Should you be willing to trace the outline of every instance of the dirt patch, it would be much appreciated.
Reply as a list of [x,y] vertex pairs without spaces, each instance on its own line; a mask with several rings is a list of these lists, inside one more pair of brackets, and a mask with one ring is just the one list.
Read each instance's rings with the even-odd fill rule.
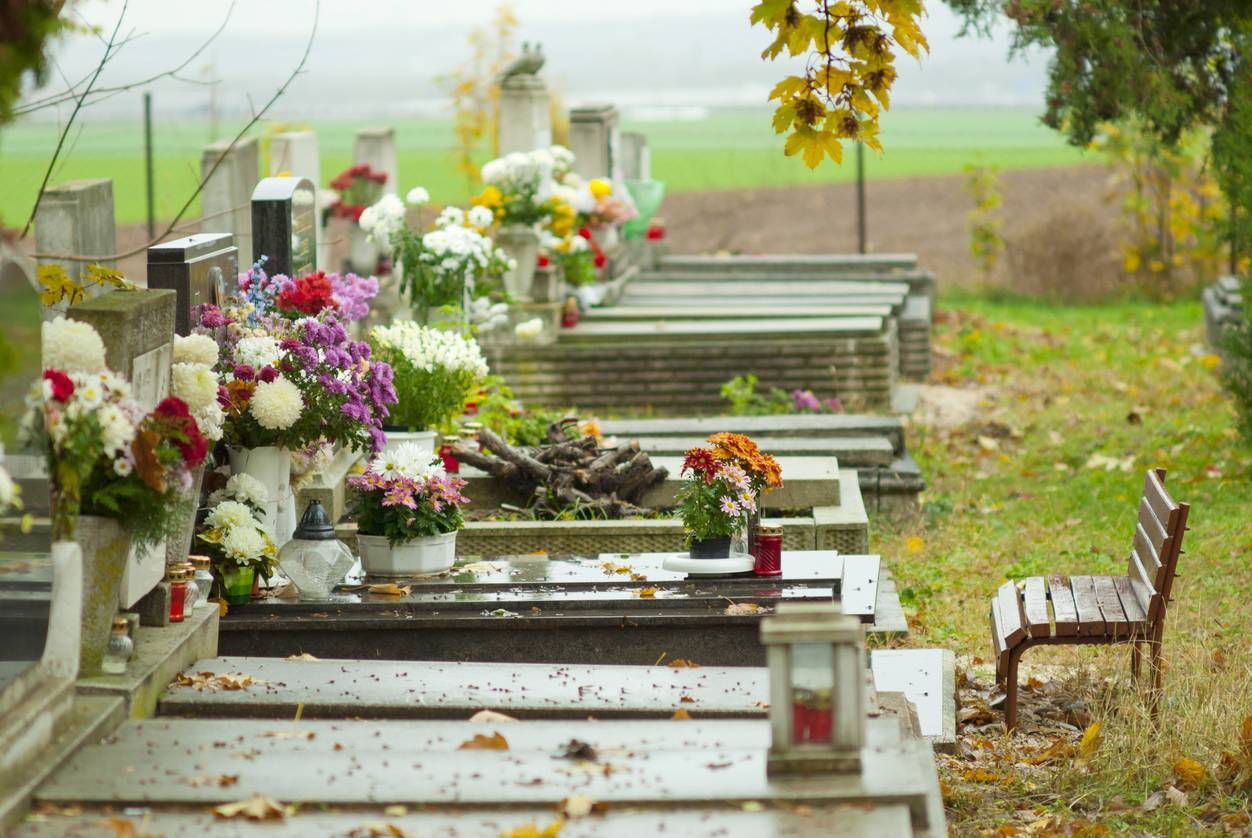
[[[728,251],[751,253],[855,252],[857,246],[855,184],[835,184],[819,186],[736,190],[668,195],[660,213],[666,221],[670,245],[675,252],[692,253]],[[911,252],[944,283],[966,284],[975,277],[975,265],[968,251],[967,217],[974,205],[962,190],[965,176],[941,176],[870,181],[866,188],[869,250],[879,252]],[[1009,242],[1052,218],[1059,207],[1081,203],[1096,218],[1111,225],[1117,218],[1117,207],[1107,200],[1110,170],[1102,166],[1067,167],[1001,173],[1003,234]]]
[[994,391],[988,387],[957,387],[941,385],[920,385],[917,406],[911,416],[912,421],[927,427],[947,430],[959,428],[983,417],[989,402],[994,399]]

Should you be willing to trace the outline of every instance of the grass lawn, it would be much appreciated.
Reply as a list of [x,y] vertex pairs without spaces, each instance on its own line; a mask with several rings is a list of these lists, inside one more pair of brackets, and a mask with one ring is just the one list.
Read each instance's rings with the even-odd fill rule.
[[[1002,580],[1040,573],[1123,574],[1144,472],[1150,465],[1168,468],[1167,487],[1193,508],[1164,639],[1167,666],[1162,727],[1153,729],[1140,694],[1129,684],[1127,647],[1039,648],[1023,657],[1024,708],[1057,691],[1086,702],[1099,731],[1082,749],[1079,729],[1030,730],[1008,742],[998,726],[965,729],[958,754],[941,758],[941,771],[954,835],[1097,834],[1127,829],[1154,835],[1215,834],[1247,827],[1248,797],[1214,778],[1224,753],[1240,754],[1240,724],[1252,714],[1252,574],[1247,573],[1252,551],[1252,454],[1232,430],[1233,412],[1215,377],[1217,360],[1201,344],[1201,310],[1197,304],[1063,307],[963,293],[945,296],[935,342],[948,361],[944,384],[987,387],[983,424],[952,429],[913,427],[909,441],[928,481],[923,518],[901,531],[881,527],[870,539],[896,572],[916,633],[911,643],[953,648],[973,678],[965,704],[990,685],[989,599]],[[1088,466],[1096,453],[1128,464],[1126,469]],[[1252,779],[1252,738],[1242,746]]]
[[[961,173],[965,165],[978,159],[1010,169],[1082,163],[1084,155],[1038,123],[1034,113],[1024,110],[903,109],[887,115],[883,123],[884,156],[866,154],[867,177],[876,178]],[[768,112],[715,112],[702,119],[627,122],[623,128],[648,134],[655,177],[666,182],[671,192],[793,185],[854,179],[852,148],[843,167],[824,165],[812,173],[797,159],[782,154],[783,140],[770,129]],[[455,171],[452,155],[453,137],[449,121],[436,119],[387,118],[366,122],[328,122],[288,127],[313,127],[319,135],[323,184],[350,164],[355,130],[368,124],[390,124],[396,128],[401,187],[424,184],[437,202],[462,202],[469,196],[464,179]],[[112,177],[118,223],[138,223],[146,218],[141,123],[92,122],[89,116],[73,134],[52,181]],[[0,131],[0,218],[11,227],[24,223],[56,139],[55,125],[19,122]],[[154,137],[157,217],[171,218],[197,183],[201,151],[210,139],[206,123],[157,121]],[[218,136],[224,136],[234,125],[223,123]]]

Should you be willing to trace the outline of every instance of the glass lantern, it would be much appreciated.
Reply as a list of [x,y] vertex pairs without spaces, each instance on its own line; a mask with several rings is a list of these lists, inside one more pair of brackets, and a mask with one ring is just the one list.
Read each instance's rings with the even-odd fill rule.
[[277,559],[280,569],[295,584],[301,601],[327,601],[336,585],[341,582],[354,563],[353,556],[344,544],[337,539],[333,525],[319,500],[312,500],[307,506],[291,540],[280,549]]
[[771,745],[768,758],[768,774],[858,772],[864,743],[866,671],[861,620],[841,613],[837,606],[817,603],[781,603],[775,613],[761,622],[761,639],[767,650],[770,684]]

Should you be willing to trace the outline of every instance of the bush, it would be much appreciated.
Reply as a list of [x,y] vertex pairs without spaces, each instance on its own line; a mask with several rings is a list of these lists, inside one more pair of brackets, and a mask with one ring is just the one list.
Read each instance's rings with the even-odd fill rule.
[[1083,204],[1073,203],[1058,207],[1044,220],[1007,239],[1006,250],[1012,276],[1011,287],[1015,290],[1053,300],[1069,302],[1089,301],[1110,296],[1120,288],[1121,266],[1117,254],[1117,242],[1105,216],[1094,213]]
[[1224,352],[1222,371],[1223,384],[1234,400],[1238,416],[1239,428],[1245,440],[1252,445],[1252,274],[1242,281],[1242,289],[1244,304],[1242,320],[1230,325],[1224,332],[1221,348]]

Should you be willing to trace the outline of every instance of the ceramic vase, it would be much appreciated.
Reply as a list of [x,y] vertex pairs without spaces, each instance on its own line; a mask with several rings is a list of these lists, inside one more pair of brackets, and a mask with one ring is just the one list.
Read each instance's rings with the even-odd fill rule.
[[496,236],[495,243],[509,255],[516,263],[515,267],[506,272],[503,278],[505,289],[511,298],[518,301],[529,300],[537,263],[539,240],[538,234],[528,225],[512,224],[502,228]]
[[268,446],[256,448],[229,448],[229,458],[232,473],[246,473],[260,482],[266,488],[267,498],[261,523],[277,547],[282,547],[290,538],[296,523],[295,505],[290,483],[291,455],[287,449]]
[[434,458],[436,441],[438,437],[435,431],[424,430],[412,431],[400,428],[391,428],[384,425],[384,431],[387,441],[382,453],[387,454],[392,452],[400,445],[404,443],[413,443],[429,455],[430,460]]
[[82,610],[80,624],[80,677],[100,674],[103,656],[110,634],[112,622],[118,611],[118,601],[127,560],[130,553],[130,537],[115,519],[96,516],[80,516],[76,524],[75,538],[82,554]]

